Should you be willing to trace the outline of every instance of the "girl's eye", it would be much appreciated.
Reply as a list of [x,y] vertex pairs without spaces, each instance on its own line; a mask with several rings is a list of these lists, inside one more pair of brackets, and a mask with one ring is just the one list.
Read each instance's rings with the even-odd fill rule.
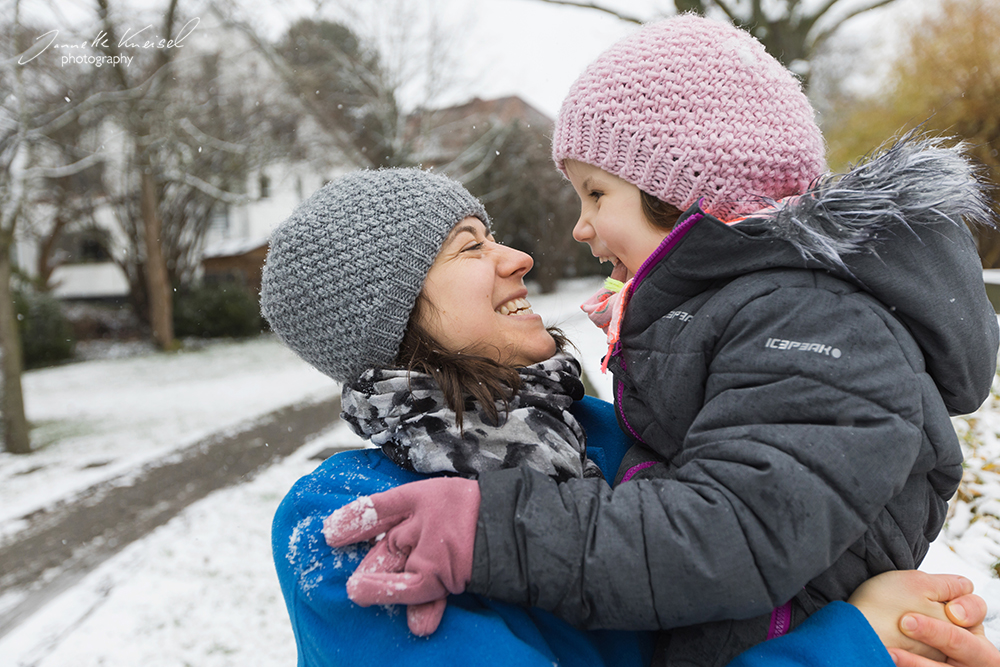
[[589,193],[591,198],[595,201],[599,200],[603,195],[605,193],[596,190]]

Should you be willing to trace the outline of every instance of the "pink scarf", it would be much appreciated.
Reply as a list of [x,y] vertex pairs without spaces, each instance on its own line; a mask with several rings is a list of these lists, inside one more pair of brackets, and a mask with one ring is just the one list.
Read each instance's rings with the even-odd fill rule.
[[603,360],[601,368],[602,373],[606,373],[608,363],[615,346],[619,340],[622,317],[631,292],[632,278],[624,283],[613,278],[608,278],[600,290],[584,302],[581,307],[595,325],[599,327],[607,334],[608,346],[608,351]]

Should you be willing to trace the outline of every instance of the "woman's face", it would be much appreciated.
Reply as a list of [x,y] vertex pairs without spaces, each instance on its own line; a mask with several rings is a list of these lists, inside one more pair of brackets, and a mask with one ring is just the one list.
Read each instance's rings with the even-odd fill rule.
[[566,171],[581,201],[581,215],[573,230],[575,240],[589,244],[593,255],[604,261],[610,260],[617,268],[620,264],[627,268],[627,277],[632,277],[670,232],[656,227],[648,221],[642,211],[641,194],[637,187],[597,167],[574,160],[565,160]]
[[556,343],[545,327],[540,316],[531,311],[523,278],[534,263],[529,255],[496,242],[478,218],[468,217],[458,223],[445,241],[426,278],[422,293],[430,307],[420,310],[420,323],[431,336],[448,351],[479,355],[516,366],[526,366],[549,358],[556,352]]

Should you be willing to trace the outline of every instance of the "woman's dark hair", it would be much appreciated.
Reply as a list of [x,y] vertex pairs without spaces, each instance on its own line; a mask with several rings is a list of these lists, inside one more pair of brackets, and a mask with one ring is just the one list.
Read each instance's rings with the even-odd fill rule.
[[640,190],[642,211],[646,219],[657,228],[669,231],[673,229],[683,212],[674,206]]
[[[457,425],[462,428],[464,410],[473,408],[469,401],[479,403],[488,417],[495,423],[499,422],[499,414],[495,404],[500,401],[507,410],[509,402],[521,387],[521,378],[515,366],[498,362],[480,355],[446,351],[426,330],[420,323],[421,315],[431,304],[421,293],[409,318],[396,361],[398,367],[427,374],[435,379],[442,391],[447,405],[455,413]],[[557,351],[561,351],[570,345],[563,333],[555,328],[547,328],[556,343]]]

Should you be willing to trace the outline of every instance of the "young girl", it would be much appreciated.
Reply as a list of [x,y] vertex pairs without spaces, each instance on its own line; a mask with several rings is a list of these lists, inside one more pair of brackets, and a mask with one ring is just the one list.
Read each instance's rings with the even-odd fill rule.
[[[600,56],[573,85],[557,120],[553,154],[582,199],[581,217],[573,233],[628,281],[608,310],[609,351],[606,363],[615,376],[615,405],[621,428],[637,442],[620,469],[614,493],[584,479],[557,484],[529,471],[503,471],[433,489],[437,503],[449,487],[466,497],[471,487],[479,496],[474,532],[432,519],[419,486],[374,502],[375,511],[391,499],[404,540],[394,542],[409,556],[399,577],[358,575],[347,588],[356,600],[376,601],[391,582],[397,601],[418,603],[463,590],[551,610],[578,626],[673,630],[660,636],[659,664],[724,666],[738,651],[784,632],[829,601],[845,599],[863,580],[886,570],[915,568],[938,532],[961,475],[961,452],[948,416],[972,411],[986,398],[996,366],[998,327],[983,286],[975,244],[962,219],[989,220],[989,207],[966,159],[932,140],[906,140],[842,177],[823,176],[823,140],[796,81],[745,32],[703,18],[681,16],[644,27]],[[461,575],[435,584],[444,570]]]

